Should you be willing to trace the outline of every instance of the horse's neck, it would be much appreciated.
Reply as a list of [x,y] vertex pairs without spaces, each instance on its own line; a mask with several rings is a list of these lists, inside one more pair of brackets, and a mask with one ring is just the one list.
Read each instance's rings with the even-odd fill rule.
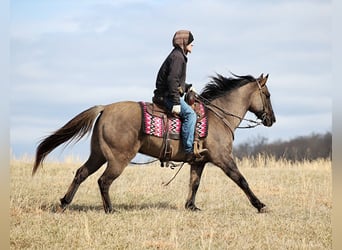
[[246,87],[245,89],[244,86],[232,91],[228,93],[224,96],[218,98],[213,101],[214,104],[223,109],[228,113],[233,115],[225,115],[225,117],[229,122],[234,130],[238,127],[242,120],[236,117],[244,118],[248,110],[251,91],[249,91]]

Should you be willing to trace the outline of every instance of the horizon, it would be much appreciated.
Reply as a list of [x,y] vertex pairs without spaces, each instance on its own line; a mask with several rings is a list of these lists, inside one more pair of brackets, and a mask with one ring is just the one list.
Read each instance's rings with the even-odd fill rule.
[[[46,162],[84,162],[89,157],[90,149],[88,154],[83,146],[90,146],[89,138],[85,137],[86,138],[82,138],[83,144],[76,147],[77,151],[72,149],[77,145],[71,141],[70,145],[61,145],[51,152],[46,159]],[[332,135],[332,131],[328,131],[321,133],[315,133],[315,132],[305,135],[301,135],[285,140],[281,139],[270,141],[266,137],[258,136],[249,138],[237,144],[233,144],[233,148],[238,147],[243,144],[248,143],[253,144],[253,138],[257,141],[266,139],[267,140],[263,143],[267,145],[274,143],[287,143],[297,139],[309,137],[314,136],[322,136],[328,133]],[[20,155],[15,155],[12,149],[10,149],[10,160],[34,161],[35,157],[35,154],[29,154],[25,153]],[[151,156],[139,153],[131,160],[130,164],[136,164],[136,162],[140,162],[144,165],[148,161],[155,158]]]

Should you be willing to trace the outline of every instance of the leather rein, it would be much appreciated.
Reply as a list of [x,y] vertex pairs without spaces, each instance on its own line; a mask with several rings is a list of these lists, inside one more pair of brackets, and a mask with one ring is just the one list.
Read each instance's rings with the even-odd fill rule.
[[[246,126],[238,126],[237,128],[243,129],[254,128],[260,125],[262,125],[262,121],[248,119],[234,114],[212,103],[208,100],[205,98],[201,96],[196,94],[196,98],[202,101],[206,108],[207,108],[213,112],[217,117],[221,119],[224,124],[230,131],[234,140],[234,131],[230,123],[225,117],[224,115],[232,116],[233,117],[237,118],[241,121],[246,121],[252,123],[254,123]],[[265,107],[266,106],[265,101],[262,95],[264,95],[260,82],[256,79],[256,83],[257,83],[261,99],[262,99],[263,107],[261,118],[262,116],[262,118],[266,116]],[[215,110],[216,109],[222,112],[224,114],[222,114]]]

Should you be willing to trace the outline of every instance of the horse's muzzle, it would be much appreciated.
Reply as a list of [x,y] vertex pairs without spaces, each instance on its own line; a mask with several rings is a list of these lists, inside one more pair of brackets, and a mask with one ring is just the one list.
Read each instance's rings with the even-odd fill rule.
[[274,123],[276,122],[276,119],[274,115],[269,115],[266,113],[262,113],[261,118],[262,122],[264,126],[271,127],[273,124]]

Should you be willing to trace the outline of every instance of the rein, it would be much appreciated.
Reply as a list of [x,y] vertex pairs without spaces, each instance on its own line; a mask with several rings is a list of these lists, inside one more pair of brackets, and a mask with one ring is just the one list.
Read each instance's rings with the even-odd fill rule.
[[151,160],[147,162],[136,162],[130,161],[130,164],[135,165],[147,165],[155,162],[159,160],[160,159],[154,159],[152,160]]
[[254,123],[254,125],[250,125],[243,127],[236,127],[239,128],[253,128],[257,126],[262,125],[262,122],[241,117],[229,112],[218,106],[214,104],[213,104],[208,100],[198,95],[197,97],[198,99],[203,101],[205,106],[209,109],[211,110],[217,115],[221,117],[223,116],[213,109],[214,108],[215,108],[221,111],[223,114],[231,116],[237,118],[241,121],[246,121],[252,123]]
[[[198,100],[202,101],[205,106],[210,110],[218,117],[222,120],[226,127],[228,127],[234,138],[234,133],[232,128],[230,124],[226,118],[221,114],[214,109],[216,109],[220,111],[225,115],[227,115],[236,118],[240,120],[240,122],[245,121],[250,122],[248,123],[253,123],[246,126],[238,126],[237,128],[243,129],[254,128],[260,125],[262,125],[262,121],[253,120],[242,117],[241,117],[230,112],[225,110],[222,108],[212,103],[207,99],[197,94],[195,96]],[[256,82],[258,86],[263,105],[262,117],[265,113],[265,101],[263,97],[262,98],[263,91],[262,93],[262,88],[258,80],[256,78]]]

